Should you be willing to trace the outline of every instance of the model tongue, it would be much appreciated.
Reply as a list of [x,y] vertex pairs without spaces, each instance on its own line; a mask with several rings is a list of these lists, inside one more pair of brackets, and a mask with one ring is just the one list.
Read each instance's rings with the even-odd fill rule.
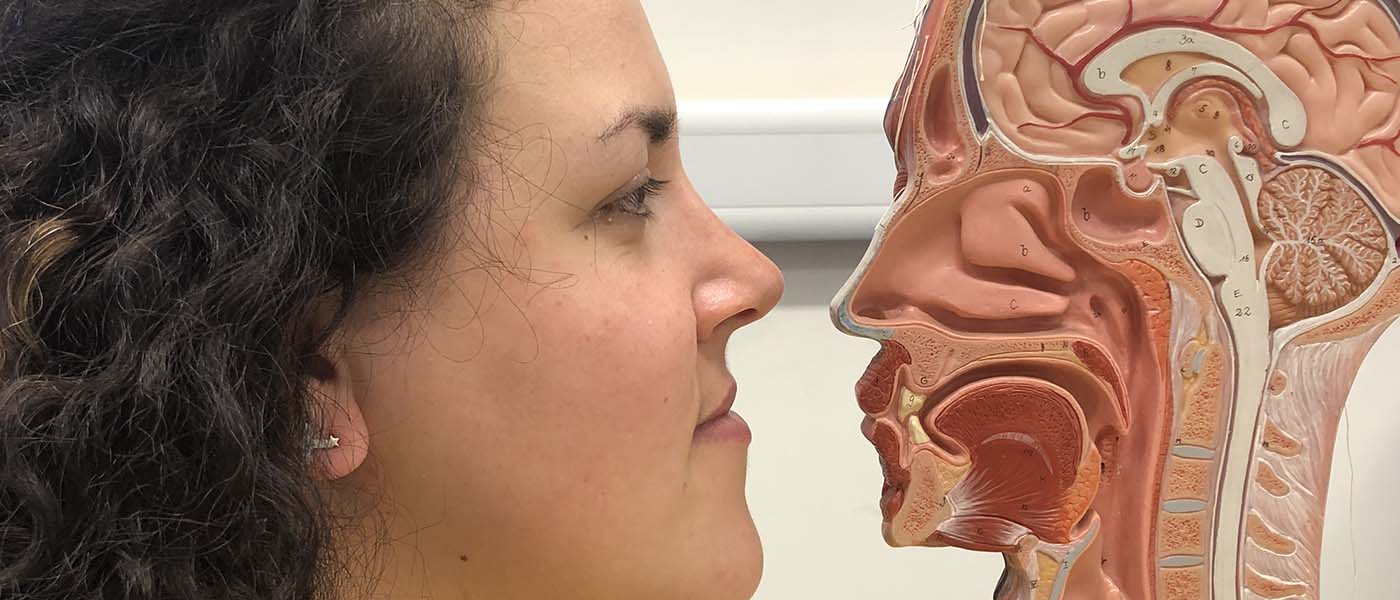
[[1070,538],[1072,528],[1086,512],[1099,482],[1099,457],[1092,445],[1086,444],[1084,415],[1069,392],[1047,381],[1024,377],[997,377],[977,381],[954,392],[948,401],[925,419],[932,427],[956,441],[970,457],[971,469],[948,495],[954,509],[948,521],[938,526],[939,536],[933,540],[971,549],[1000,551],[1015,545],[1021,535],[1028,532],[1053,543],[1064,543]]

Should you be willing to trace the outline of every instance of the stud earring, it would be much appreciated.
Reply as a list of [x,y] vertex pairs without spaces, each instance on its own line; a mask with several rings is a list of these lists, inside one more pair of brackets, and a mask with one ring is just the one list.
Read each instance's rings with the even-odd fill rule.
[[333,435],[329,435],[325,437],[312,437],[310,440],[310,447],[314,450],[322,450],[336,448],[339,446],[339,438]]

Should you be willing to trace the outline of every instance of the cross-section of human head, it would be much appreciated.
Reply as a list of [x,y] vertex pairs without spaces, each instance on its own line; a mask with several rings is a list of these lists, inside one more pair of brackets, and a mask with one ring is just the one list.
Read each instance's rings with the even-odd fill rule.
[[1400,312],[1397,239],[1400,227],[1400,9],[1396,0],[935,0],[925,9],[914,47],[889,107],[885,125],[899,170],[892,204],[860,266],[832,304],[833,320],[845,332],[881,341],[882,348],[857,386],[857,399],[886,477],[881,503],[885,538],[893,546],[951,546],[1005,554],[1007,567],[997,599],[1236,600],[1318,598],[1323,512],[1337,423],[1357,368],[1376,339]]

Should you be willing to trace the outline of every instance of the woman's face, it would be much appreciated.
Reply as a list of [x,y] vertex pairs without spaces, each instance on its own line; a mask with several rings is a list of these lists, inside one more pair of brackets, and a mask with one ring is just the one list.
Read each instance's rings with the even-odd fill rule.
[[354,400],[327,425],[343,442],[328,454],[334,493],[351,502],[356,494],[383,496],[391,543],[380,550],[387,562],[380,589],[401,597],[470,598],[750,598],[761,572],[761,549],[744,500],[748,427],[724,415],[736,389],[724,359],[730,335],[773,309],[784,286],[775,266],[718,220],[686,178],[675,133],[673,89],[639,0],[523,0],[492,15],[490,26],[497,60],[486,127],[474,150],[479,171],[449,253],[420,290],[375,294],[358,306],[345,327],[348,349],[335,354],[336,376],[325,384],[335,398]]

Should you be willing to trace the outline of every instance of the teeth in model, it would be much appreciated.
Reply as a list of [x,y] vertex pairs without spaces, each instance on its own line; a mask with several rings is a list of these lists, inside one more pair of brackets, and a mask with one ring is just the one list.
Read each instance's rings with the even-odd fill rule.
[[919,394],[901,386],[898,413],[899,420],[906,425],[909,440],[914,444],[924,444],[931,443],[931,439],[923,425],[920,416],[927,401],[927,395]]
[[900,421],[906,421],[910,415],[920,412],[927,400],[927,396],[920,394],[901,386],[900,391],[899,413],[898,414]]
[[928,444],[932,442],[920,419],[917,415],[911,415],[906,421],[908,431],[910,439],[914,444]]

